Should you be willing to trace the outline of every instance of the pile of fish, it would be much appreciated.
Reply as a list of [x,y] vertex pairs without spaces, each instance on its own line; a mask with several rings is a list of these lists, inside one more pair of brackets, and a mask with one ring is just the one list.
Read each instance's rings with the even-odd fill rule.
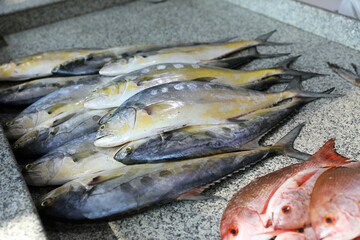
[[304,162],[286,167],[256,179],[234,195],[223,214],[221,225],[221,239],[272,239],[277,235],[276,239],[340,239],[345,240],[360,239],[360,230],[357,226],[360,222],[360,162],[354,162],[336,153],[334,149],[334,140],[331,139],[316,153]]
[[[39,207],[46,214],[57,218],[79,220],[109,219],[135,212],[154,205],[182,199],[205,199],[201,192],[212,184],[235,172],[242,170],[263,160],[272,154],[282,154],[304,160],[310,156],[293,149],[292,145],[303,125],[298,126],[272,146],[260,146],[259,142],[265,135],[308,103],[321,98],[333,98],[341,95],[331,93],[333,88],[320,92],[304,91],[301,86],[302,81],[322,75],[290,68],[299,56],[288,58],[275,64],[272,68],[247,71],[238,69],[256,59],[283,57],[289,54],[259,54],[258,46],[274,46],[288,44],[267,41],[274,31],[251,40],[224,39],[217,42],[170,45],[166,46],[140,45],[102,49],[67,50],[44,53],[22,58],[0,66],[0,81],[28,81],[0,89],[0,103],[8,106],[30,104],[5,126],[6,135],[13,143],[13,150],[24,167],[23,171],[27,184],[34,186],[60,186],[42,197]],[[253,219],[262,220],[263,208],[254,208],[236,203],[228,211],[244,208],[243,214],[257,214]],[[262,234],[263,230],[276,232],[272,213],[267,213],[268,221],[261,229],[250,232]],[[241,231],[229,229],[228,222],[232,226],[238,226],[230,220],[225,219],[225,231],[222,224],[222,236]],[[287,84],[283,91],[268,90],[273,84]],[[333,162],[329,159],[329,164],[318,164],[313,167],[330,167]],[[341,165],[342,161],[334,161],[334,166]],[[309,179],[320,174],[313,172]],[[313,162],[312,158],[300,166]],[[307,167],[298,167],[299,171]],[[241,198],[241,194],[233,199]]]

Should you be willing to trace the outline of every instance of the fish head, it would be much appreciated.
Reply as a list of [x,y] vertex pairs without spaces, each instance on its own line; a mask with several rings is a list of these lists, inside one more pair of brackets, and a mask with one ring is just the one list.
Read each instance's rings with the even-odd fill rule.
[[225,211],[222,217],[220,228],[221,240],[240,240],[244,239],[255,240],[265,240],[273,238],[275,235],[272,227],[265,228],[262,220],[258,212],[248,208],[243,207],[239,207],[234,209],[226,210]]
[[136,110],[133,108],[128,108],[121,111],[117,111],[103,124],[99,128],[94,144],[98,147],[112,147],[121,145],[125,143],[126,139],[124,136],[128,131],[134,127],[136,118]]
[[134,141],[132,141],[121,146],[118,150],[114,156],[114,159],[123,163],[128,164],[129,164],[129,160],[131,162],[132,159],[134,154],[137,155],[136,152],[137,149],[148,141],[148,138],[145,138]]
[[96,106],[102,106],[100,107],[104,108],[114,96],[118,96],[119,93],[120,95],[121,86],[122,88],[123,83],[117,83],[111,82],[99,88],[94,89],[90,95],[90,96],[86,97],[85,100],[84,106],[87,108],[93,109],[97,109],[100,108]]
[[295,229],[304,227],[309,221],[308,211],[307,210],[309,206],[309,196],[305,194],[301,189],[296,189],[294,190],[286,191],[274,196],[271,200],[267,209],[267,218],[271,219],[272,225],[275,229]]
[[314,230],[318,239],[324,240],[337,239],[352,239],[356,237],[360,234],[359,228],[355,227],[360,225],[360,206],[358,198],[353,198],[350,196],[346,196],[342,194],[339,194],[334,197],[330,198],[326,202],[318,201],[316,205],[311,206],[311,223]]
[[[91,187],[87,185],[86,178],[83,179],[69,182],[51,191],[42,197],[38,203],[38,207],[39,211],[47,215],[52,216],[59,218],[74,219],[84,219],[84,214],[82,213],[81,204],[79,199],[84,199],[84,197],[78,197],[84,195]],[[81,207],[75,207],[79,205]]]
[[25,179],[27,184],[34,186],[42,186],[47,185],[47,183],[57,176],[60,170],[63,165],[70,161],[73,162],[73,160],[68,154],[60,152],[54,152],[48,154],[34,162],[28,164],[24,167],[23,171],[23,175]]

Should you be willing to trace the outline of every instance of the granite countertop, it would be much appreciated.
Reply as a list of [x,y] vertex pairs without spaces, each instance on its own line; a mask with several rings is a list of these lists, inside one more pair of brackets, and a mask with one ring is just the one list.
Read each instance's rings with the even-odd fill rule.
[[[360,159],[360,106],[360,89],[334,75],[328,68],[326,62],[334,62],[344,66],[360,62],[360,55],[358,51],[317,35],[312,34],[271,18],[255,13],[227,1],[205,0],[171,0],[158,4],[151,4],[145,1],[138,1],[47,25],[37,28],[5,36],[9,46],[0,50],[0,62],[7,61],[12,58],[40,51],[78,47],[103,47],[127,44],[146,43],[166,44],[180,42],[209,41],[234,36],[241,36],[246,40],[275,29],[279,30],[270,40],[282,42],[295,42],[288,46],[266,47],[259,48],[262,53],[289,52],[293,55],[303,55],[294,65],[294,68],[306,71],[312,71],[328,74],[328,76],[312,79],[304,83],[304,89],[311,91],[322,91],[331,87],[336,87],[335,93],[341,93],[346,96],[335,99],[322,99],[309,104],[270,137],[265,143],[274,143],[299,123],[306,122],[305,127],[295,143],[296,148],[313,154],[328,138],[336,137],[336,145],[339,152],[349,158]],[[221,215],[227,204],[227,200],[215,199],[206,201],[181,201],[150,209],[144,212],[111,222],[88,224],[60,223],[47,220],[42,223],[49,239],[219,239],[219,227]],[[269,159],[244,172],[239,173],[207,190],[205,194],[220,196],[228,200],[236,192],[255,178],[298,161],[282,156]],[[26,193],[22,180],[13,180],[12,174],[20,175],[13,166],[10,154],[7,166],[1,171],[9,171],[0,182],[19,182]],[[246,69],[255,69],[273,66],[282,59],[271,59],[252,62]],[[37,234],[43,234],[32,209],[34,229]],[[16,191],[5,191],[7,200],[16,197]],[[0,152],[8,156],[7,145],[0,145]],[[33,205],[25,195],[22,202],[28,202],[30,209]],[[38,189],[32,189],[33,198],[37,199]],[[14,231],[5,236],[16,235],[18,231]],[[3,216],[0,225],[7,221]]]

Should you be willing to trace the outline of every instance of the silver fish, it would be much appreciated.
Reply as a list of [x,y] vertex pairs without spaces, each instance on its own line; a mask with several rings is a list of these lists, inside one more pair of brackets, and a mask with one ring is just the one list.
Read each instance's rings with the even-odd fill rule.
[[98,122],[102,115],[103,115],[107,112],[104,110],[93,110],[91,111],[83,109],[75,114],[71,118],[64,122],[54,127],[49,127],[39,128],[36,130],[34,130],[18,139],[13,145],[13,150],[17,153],[28,155],[34,155],[45,154],[70,141],[86,134],[90,133],[95,132],[98,127]]
[[0,104],[13,105],[18,105],[29,104],[33,103],[42,97],[55,91],[63,87],[69,86],[77,84],[81,84],[82,82],[87,80],[86,76],[77,76],[73,77],[58,77],[44,78],[30,81],[2,89],[0,91]]
[[50,152],[37,160],[26,165],[22,172],[28,185],[37,186],[60,185],[77,178],[83,177],[97,172],[126,166],[112,158],[117,149],[105,148],[98,148],[94,146],[93,142],[95,139],[96,133],[90,133],[92,134],[85,135],[73,140]]
[[47,194],[41,199],[40,210],[46,214],[52,216],[65,219],[80,220],[90,220],[108,218],[112,218],[125,215],[138,210],[158,204],[163,204],[174,200],[189,199],[199,199],[199,194],[210,184],[234,172],[256,163],[266,158],[270,152],[282,153],[286,152],[302,159],[308,159],[308,154],[300,154],[292,149],[292,144],[302,127],[302,124],[292,131],[275,145],[248,151],[236,152],[189,160],[180,161],[155,164],[147,164],[135,165],[117,169],[102,172],[85,178],[81,178],[70,182],[54,190]]
[[15,118],[13,120],[6,123],[6,136],[11,139],[16,139],[30,132],[39,128],[55,126],[65,121],[82,109],[85,97],[99,85],[105,83],[108,79],[98,76],[91,76],[84,79],[77,84],[62,88],[40,99],[25,109]]

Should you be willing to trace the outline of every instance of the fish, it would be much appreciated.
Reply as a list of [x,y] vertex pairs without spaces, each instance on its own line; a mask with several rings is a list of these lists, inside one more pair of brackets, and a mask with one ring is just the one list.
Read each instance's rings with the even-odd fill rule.
[[5,124],[5,134],[10,139],[17,139],[24,135],[41,128],[55,126],[65,121],[82,109],[84,108],[84,100],[86,96],[98,86],[106,82],[108,79],[98,76],[91,76],[83,79],[76,84],[66,87],[61,88],[43,97],[25,109],[17,116],[12,120]]
[[[282,104],[254,112],[240,119],[238,123],[234,123],[215,125],[200,125],[188,127],[164,133],[130,142],[121,146],[113,158],[127,165],[134,164],[160,162],[195,158],[222,153],[248,149],[252,143],[252,140],[261,135],[265,134],[281,123],[304,105],[316,99],[306,98],[294,98]],[[330,89],[324,93],[330,93],[334,89]]]
[[0,81],[22,81],[37,78],[51,76],[52,74],[52,69],[64,62],[75,58],[88,55],[89,54],[103,51],[100,49],[70,49],[68,50],[61,50],[35,54],[30,56],[23,57],[4,64],[0,65]]
[[360,237],[360,228],[356,227],[360,225],[360,210],[359,206],[360,198],[360,167],[339,167],[330,169],[323,173],[317,180],[312,193],[311,192],[310,209],[311,223],[318,239],[326,240],[335,239],[349,240]]
[[87,55],[72,59],[61,64],[52,69],[52,74],[67,75],[79,75],[98,74],[99,70],[107,63],[115,60],[124,56],[134,55],[133,54],[161,48],[159,46],[153,45],[147,44],[149,45],[134,45],[115,47],[104,50],[100,52],[91,53]]
[[278,103],[294,97],[334,97],[329,94],[304,92],[297,89],[289,89],[285,91],[277,93],[266,93],[242,88],[238,88],[200,81],[190,81],[188,82],[176,82],[158,85],[144,90],[131,97],[120,106],[105,123],[101,125],[98,132],[98,136],[94,143],[99,147],[112,147],[121,145],[131,141],[151,136],[152,135],[170,131],[188,126],[210,124],[222,124],[234,122],[238,119],[258,110],[270,107]]
[[117,150],[117,148],[98,148],[94,146],[93,141],[95,140],[96,132],[82,136],[71,141],[50,152],[33,162],[26,164],[22,172],[26,183],[31,186],[40,186],[61,185],[72,180],[102,171],[121,167],[125,165],[113,159],[113,155]]
[[107,76],[115,76],[125,74],[140,69],[156,64],[161,64],[174,62],[191,63],[202,63],[200,62],[224,58],[248,48],[258,46],[265,46],[284,45],[284,43],[276,43],[267,41],[268,39],[275,31],[262,35],[253,40],[247,40],[243,41],[236,39],[232,41],[217,43],[197,44],[194,46],[181,46],[170,48],[165,48],[157,51],[144,53],[136,54],[127,58],[123,58],[111,63],[105,64],[103,68],[100,69],[99,74]]
[[270,152],[279,153],[284,153],[304,159],[309,155],[292,150],[292,144],[302,128],[301,124],[274,145],[247,151],[235,152],[182,161],[153,164],[145,164],[128,166],[123,168],[106,171],[69,182],[43,196],[40,201],[39,210],[47,215],[62,219],[81,220],[112,219],[120,216],[124,216],[151,206],[178,200],[203,199],[201,192],[210,184],[232,173],[262,160],[268,156]]
[[98,122],[102,115],[103,115],[107,112],[104,110],[89,110],[83,109],[72,116],[72,117],[58,125],[53,127],[47,127],[39,128],[30,132],[14,142],[12,146],[15,153],[28,156],[45,154],[70,141],[86,134],[92,133],[97,131],[98,126]]
[[278,235],[277,235],[275,239],[278,240],[310,240],[308,239],[307,239],[303,233],[293,232],[284,232],[286,233],[282,233]]
[[73,77],[53,77],[45,78],[29,81],[9,87],[0,90],[0,104],[9,105],[24,105],[31,104],[38,100],[42,97],[55,91],[63,87],[69,86],[80,83],[87,80],[86,76],[77,76]]
[[149,67],[116,77],[102,87],[94,91],[90,96],[86,98],[85,107],[91,109],[101,109],[118,107],[130,97],[143,90],[161,84],[179,81],[188,81],[198,79],[214,83],[260,90],[265,89],[278,82],[283,83],[289,82],[294,78],[282,78],[281,75],[299,76],[305,79],[321,75],[320,74],[304,72],[290,69],[290,65],[300,56],[296,56],[283,61],[276,66],[272,68],[250,71],[243,71],[217,67],[195,64],[170,63],[153,65]]
[[310,204],[310,195],[319,176],[327,170],[327,168],[312,168],[300,172],[291,177],[287,180],[278,188],[269,201],[266,213],[267,218],[271,220],[272,226],[275,230],[282,229],[300,229],[311,225],[310,214],[309,210]]
[[226,208],[223,213],[220,226],[221,240],[236,239],[247,239],[251,240],[266,239],[270,239],[268,234],[276,232],[272,227],[270,222],[265,215],[268,204],[275,191],[290,177],[301,171],[312,168],[329,167],[341,166],[352,161],[338,154],[335,150],[335,143],[334,139],[330,139],[314,154],[306,161],[288,166],[278,170],[257,178],[233,195]]
[[330,63],[328,61],[328,65],[332,71],[342,78],[348,81],[354,85],[360,87],[360,73],[358,68],[359,67],[354,64],[351,64],[355,72],[356,73],[354,73],[347,69],[343,68],[336,64]]

